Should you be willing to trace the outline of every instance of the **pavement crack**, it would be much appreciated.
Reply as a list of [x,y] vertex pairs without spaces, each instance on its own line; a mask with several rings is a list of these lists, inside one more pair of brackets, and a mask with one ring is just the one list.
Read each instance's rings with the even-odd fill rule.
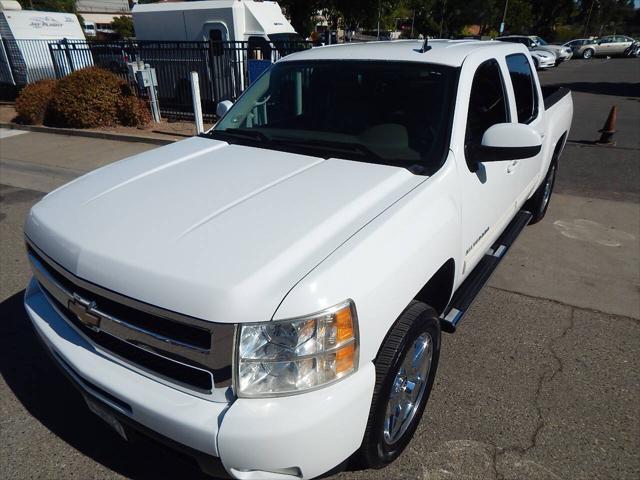
[[505,455],[510,453],[514,453],[523,456],[538,446],[539,437],[546,424],[541,398],[544,387],[553,382],[557,375],[564,371],[564,363],[557,350],[556,345],[565,338],[570,331],[575,327],[575,315],[577,308],[571,307],[569,320],[560,333],[549,341],[545,348],[550,354],[554,361],[554,365],[548,367],[540,374],[534,395],[533,404],[535,408],[537,419],[536,424],[526,446],[512,446],[504,448],[494,447],[493,466],[497,480],[503,480],[504,476],[500,472],[498,467],[499,459]]
[[570,308],[573,310],[595,313],[611,317],[615,317],[619,320],[628,321],[637,325],[640,326],[640,318],[631,317],[616,313],[608,312],[587,307],[583,307],[568,303],[558,300],[540,296],[533,295],[517,291],[490,285],[486,285],[485,288],[491,289],[502,292],[518,295],[530,299],[544,301]]
[[494,476],[495,480],[502,480],[503,478],[502,474],[499,472],[497,467],[498,457],[499,452],[501,452],[501,449],[495,445],[492,445],[493,447],[492,461],[491,466]]

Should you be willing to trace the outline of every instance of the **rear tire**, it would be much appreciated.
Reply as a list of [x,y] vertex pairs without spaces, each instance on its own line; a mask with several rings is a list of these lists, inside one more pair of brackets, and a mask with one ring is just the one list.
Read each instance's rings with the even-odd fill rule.
[[540,222],[546,214],[549,205],[555,182],[557,167],[557,160],[554,158],[549,168],[544,180],[535,192],[533,196],[525,203],[523,209],[531,212],[533,216],[529,223],[531,225]]
[[440,322],[437,312],[426,304],[413,300],[395,323],[384,342],[375,361],[376,373],[376,381],[369,418],[360,450],[354,455],[354,459],[362,468],[381,468],[394,461],[407,446],[419,424],[433,385],[438,364],[441,340]]
[[592,58],[595,52],[594,51],[592,48],[588,48],[584,50],[582,54],[582,58],[587,60]]

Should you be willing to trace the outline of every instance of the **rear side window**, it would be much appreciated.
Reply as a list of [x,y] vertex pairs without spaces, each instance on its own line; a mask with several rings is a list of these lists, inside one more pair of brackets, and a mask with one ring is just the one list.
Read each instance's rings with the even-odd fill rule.
[[471,87],[465,144],[480,144],[485,131],[495,124],[509,122],[508,108],[504,91],[504,85],[499,65],[496,60],[492,59],[481,64],[476,71]]
[[515,96],[516,106],[519,123],[529,124],[537,115],[538,106],[537,103],[537,92],[534,77],[528,60],[524,54],[514,54],[506,57],[506,60]]

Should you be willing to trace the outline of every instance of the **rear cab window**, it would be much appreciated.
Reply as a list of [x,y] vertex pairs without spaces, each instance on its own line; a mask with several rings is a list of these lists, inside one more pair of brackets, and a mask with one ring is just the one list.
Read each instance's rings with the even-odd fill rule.
[[535,79],[528,58],[523,54],[513,54],[506,56],[506,61],[512,86],[514,91],[517,114],[518,123],[529,124],[538,116],[539,104]]

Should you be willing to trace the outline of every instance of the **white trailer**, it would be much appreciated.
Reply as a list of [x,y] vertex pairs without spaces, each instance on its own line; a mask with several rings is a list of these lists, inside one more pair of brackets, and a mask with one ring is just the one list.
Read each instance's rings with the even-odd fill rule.
[[236,0],[207,0],[209,1],[142,4],[134,6],[132,13],[137,40],[170,41],[250,41],[254,40],[269,41],[297,41],[301,39],[284,15],[278,3],[274,1]]
[[[14,1],[0,1],[0,84],[25,85],[46,78],[55,78],[55,71],[49,48],[49,43],[58,42],[64,39],[72,41],[85,40],[84,34],[76,15],[69,13],[47,12],[28,10],[22,10],[19,3]],[[75,69],[91,65],[90,57],[85,56],[72,59]]]
[[[137,41],[168,42],[225,42],[211,48],[211,56],[204,71],[200,72],[201,77],[211,82],[214,91],[212,95],[216,101],[235,99],[251,80],[251,72],[261,68],[294,50],[294,46],[302,40],[284,15],[278,3],[274,1],[242,0],[208,0],[203,1],[139,4],[133,7],[132,14]],[[179,66],[181,58],[157,57],[148,61],[153,66],[168,60]],[[165,84],[158,87],[164,89],[177,87]],[[186,82],[189,76],[187,71],[181,81]]]

